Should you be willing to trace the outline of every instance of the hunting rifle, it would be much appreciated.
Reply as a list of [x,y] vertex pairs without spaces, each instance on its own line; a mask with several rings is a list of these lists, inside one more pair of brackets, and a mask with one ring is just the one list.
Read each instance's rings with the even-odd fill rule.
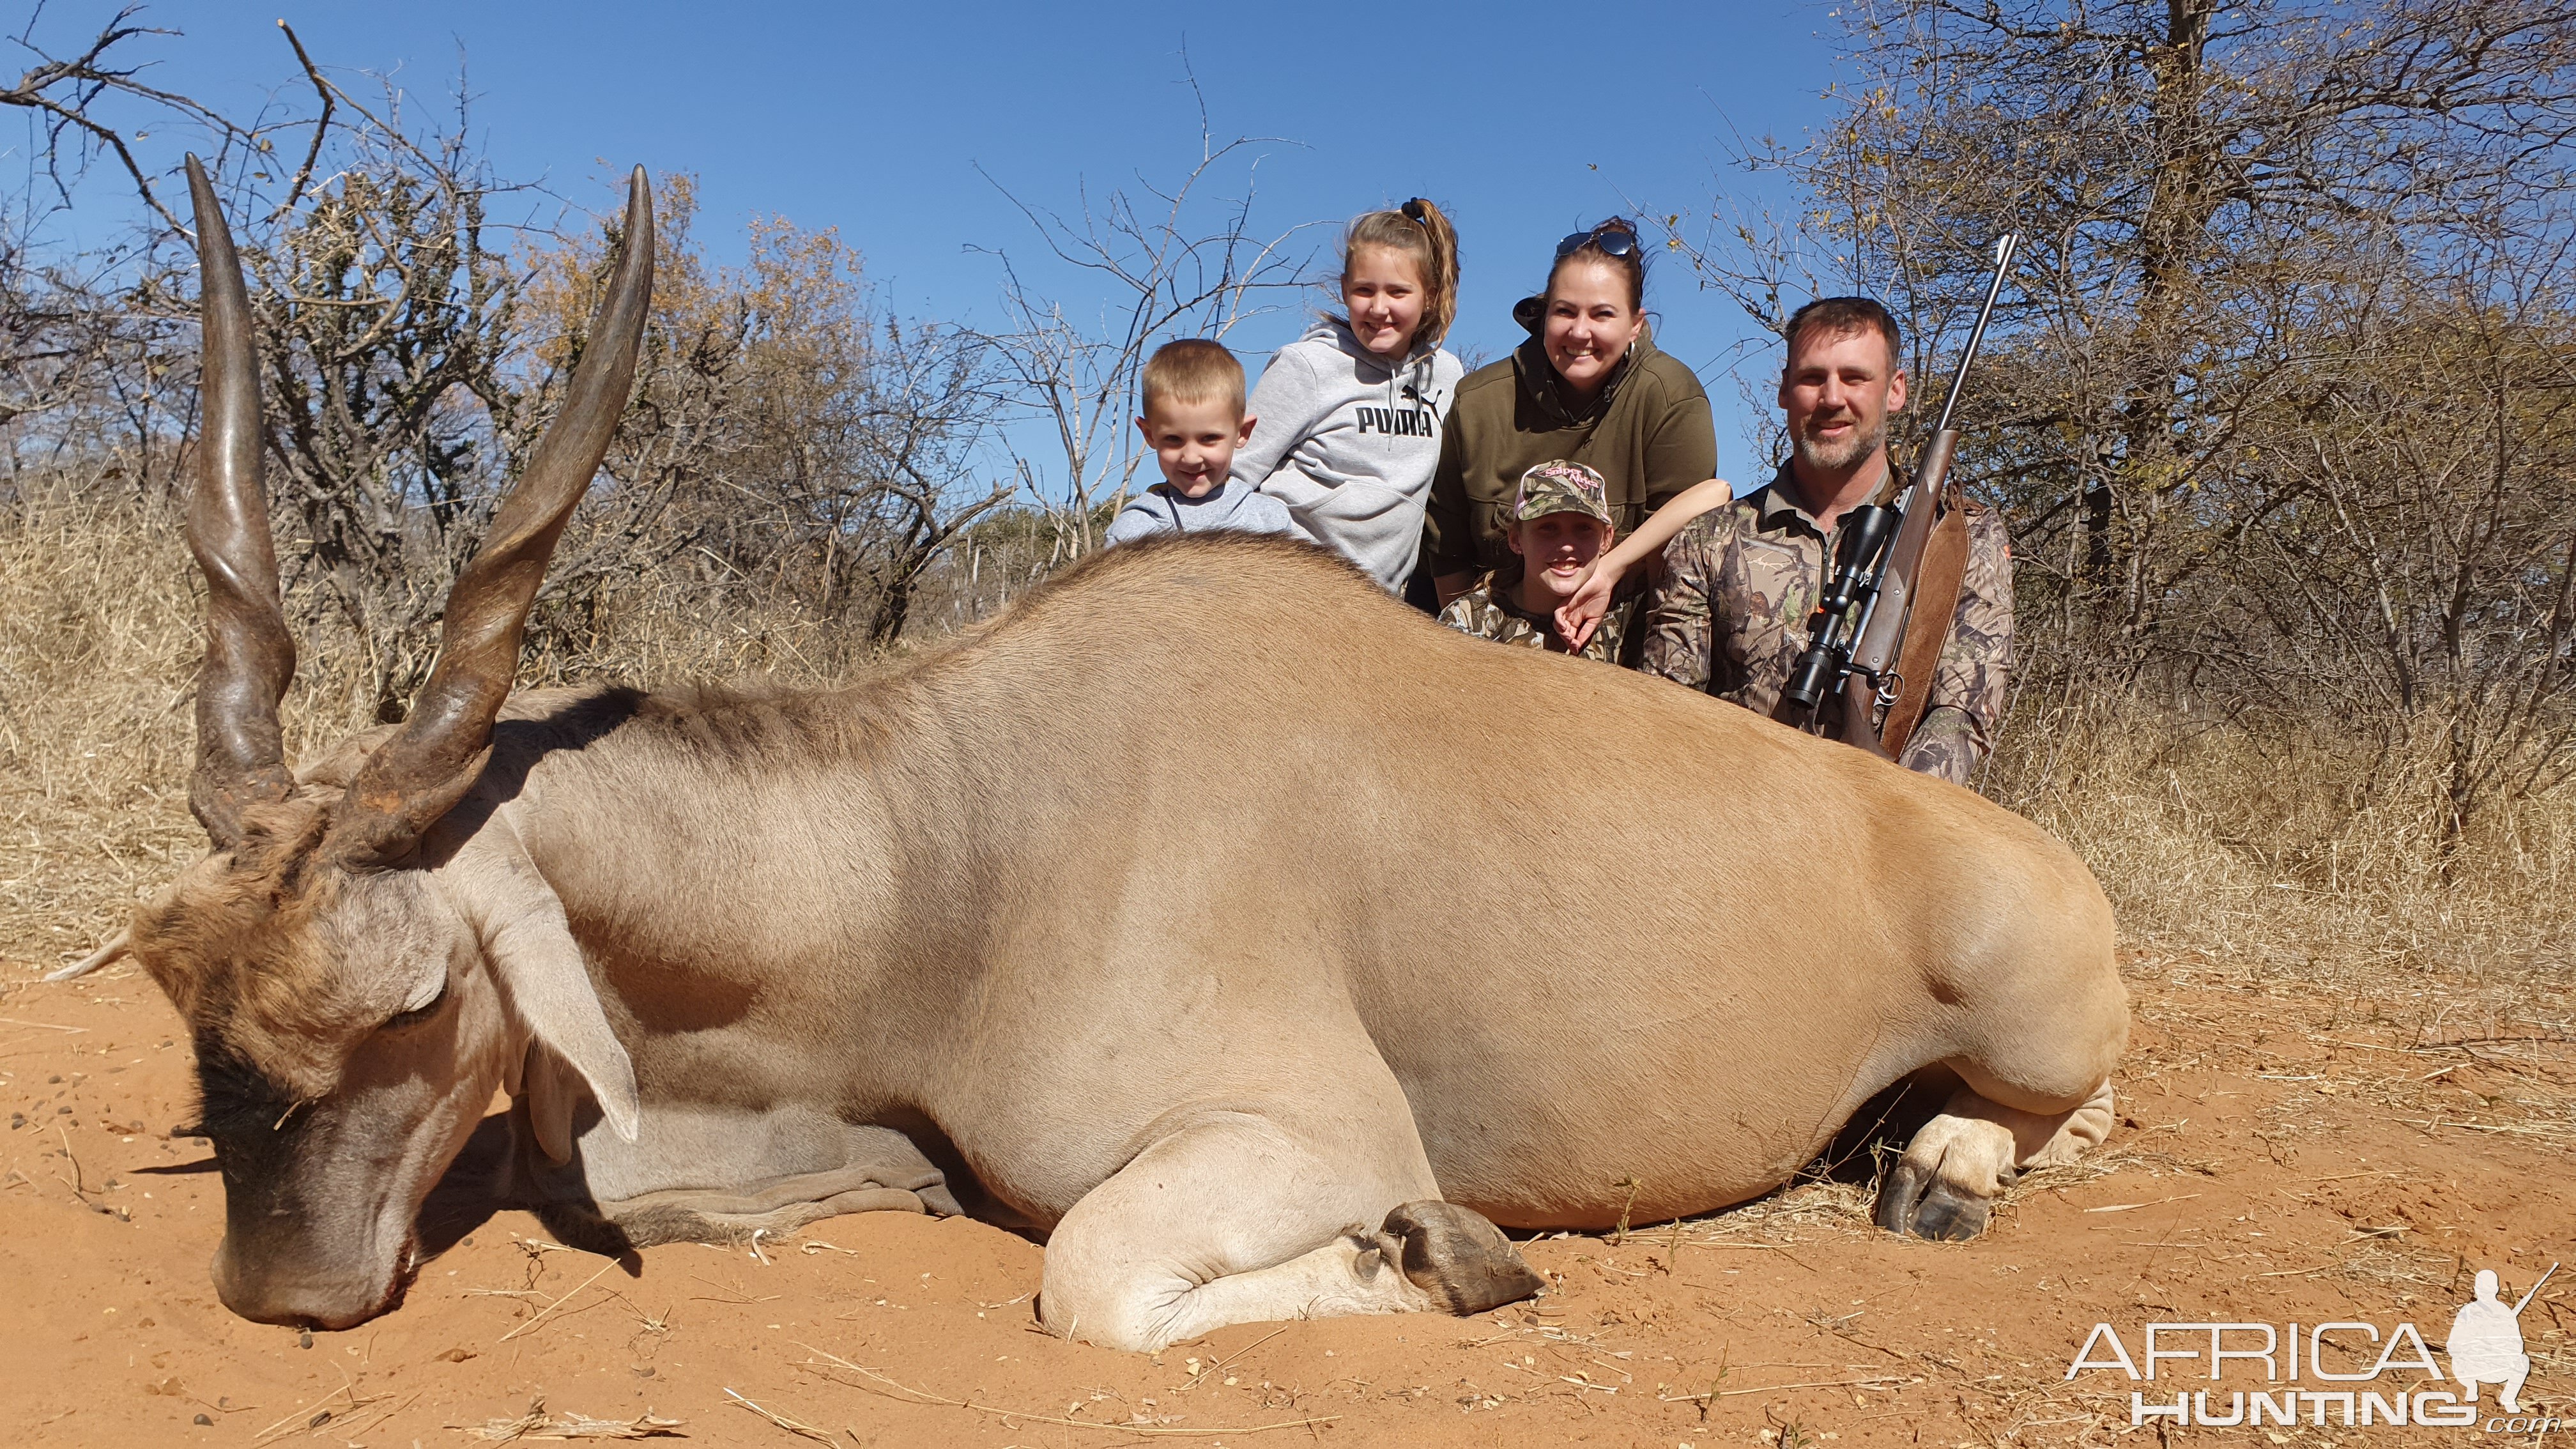
[[[2018,235],[2006,232],[1995,244],[1995,269],[1932,436],[1913,479],[1893,505],[1870,504],[1850,509],[1839,522],[1835,572],[1821,595],[1810,629],[1810,642],[1782,691],[1783,718],[1822,734],[1820,703],[1829,687],[1842,695],[1840,738],[1891,759],[1919,720],[1948,620],[1929,620],[1928,651],[1914,643],[1908,620],[1925,581],[1925,557],[1934,539],[1946,477],[1958,437],[1951,423],[2017,246]],[[1958,561],[1964,564],[1964,522],[1951,522]],[[1921,676],[1908,685],[1901,670],[1911,655]]]

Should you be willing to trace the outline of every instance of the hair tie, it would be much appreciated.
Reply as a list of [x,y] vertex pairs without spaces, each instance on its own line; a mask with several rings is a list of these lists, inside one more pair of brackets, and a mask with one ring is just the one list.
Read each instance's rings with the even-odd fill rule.
[[1416,197],[1408,200],[1399,210],[1399,214],[1421,226],[1428,232],[1429,228],[1424,212],[1426,201],[1422,198]]

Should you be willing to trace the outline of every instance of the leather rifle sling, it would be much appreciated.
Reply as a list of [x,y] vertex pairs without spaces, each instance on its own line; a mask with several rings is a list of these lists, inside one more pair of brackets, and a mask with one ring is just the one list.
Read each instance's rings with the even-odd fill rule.
[[1883,723],[1880,736],[1888,753],[1899,757],[1926,711],[1940,658],[1952,635],[1967,559],[1968,539],[1962,499],[1955,486],[1944,489],[1943,510],[1923,548],[1898,663],[1901,688]]

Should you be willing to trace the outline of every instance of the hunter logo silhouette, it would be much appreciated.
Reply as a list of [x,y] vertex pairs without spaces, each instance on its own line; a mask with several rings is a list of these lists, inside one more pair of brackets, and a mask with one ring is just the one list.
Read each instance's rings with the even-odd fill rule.
[[2547,1433],[2564,1426],[2556,1415],[2525,1419],[2519,1398],[2533,1362],[2526,1352],[2518,1319],[2561,1266],[2554,1262],[2518,1301],[2501,1302],[2499,1274],[2483,1269],[2474,1276],[2474,1299],[2458,1310],[2443,1348],[2451,1365],[2447,1379],[2432,1345],[2411,1321],[2387,1327],[2356,1321],[2278,1324],[2240,1321],[2155,1322],[2144,1325],[2141,1351],[2134,1354],[2112,1323],[2096,1323],[2065,1371],[2070,1382],[2087,1372],[2116,1371],[2140,1387],[2130,1390],[2131,1426],[2204,1425],[2211,1427],[2325,1425],[2331,1412],[2346,1426],[2468,1427],[2479,1423],[2479,1387],[2495,1385],[2502,1414],[2487,1421],[2488,1432]]
[[2519,1327],[2519,1315],[2559,1266],[2555,1264],[2509,1309],[2498,1300],[2499,1276],[2492,1270],[2480,1270],[2475,1279],[2473,1301],[2463,1306],[2455,1316],[2446,1345],[2455,1377],[2469,1401],[2475,1402],[2481,1384],[2498,1384],[2500,1406],[2508,1413],[2519,1413],[2517,1396],[2531,1367]]

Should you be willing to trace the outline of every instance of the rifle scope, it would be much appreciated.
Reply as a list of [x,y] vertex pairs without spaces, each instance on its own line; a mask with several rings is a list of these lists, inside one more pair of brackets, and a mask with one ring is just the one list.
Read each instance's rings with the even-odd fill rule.
[[1895,532],[1900,510],[1880,505],[1865,505],[1849,510],[1840,521],[1836,572],[1820,597],[1810,642],[1782,691],[1784,699],[1812,715],[1828,686],[1840,675],[1850,650],[1850,610],[1869,591],[1878,560]]

